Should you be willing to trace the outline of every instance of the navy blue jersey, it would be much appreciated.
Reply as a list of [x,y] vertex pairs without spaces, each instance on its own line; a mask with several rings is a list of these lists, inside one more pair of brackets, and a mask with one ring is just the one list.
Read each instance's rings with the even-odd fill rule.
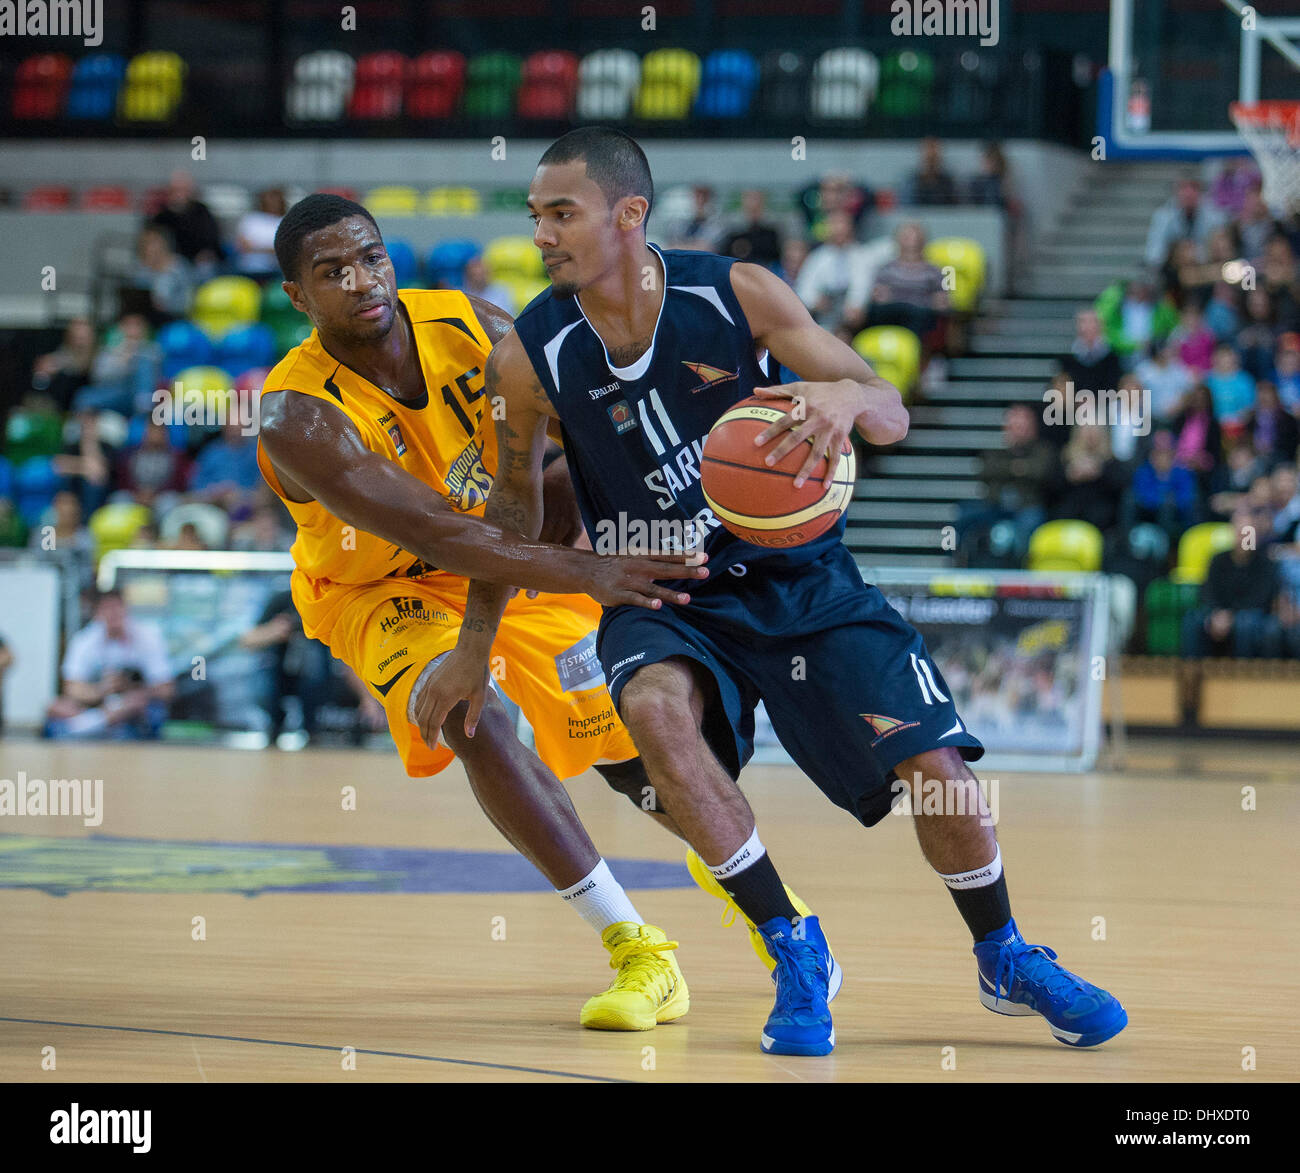
[[518,316],[514,327],[560,419],[568,463],[584,522],[597,552],[650,552],[702,545],[709,555],[709,586],[718,585],[723,569],[741,575],[756,564],[774,567],[806,564],[840,543],[844,520],[814,542],[786,551],[755,546],[732,535],[710,511],[700,485],[702,449],[709,430],[722,413],[759,387],[775,383],[775,365],[766,354],[758,355],[751,331],[730,283],[731,258],[691,251],[662,250],[650,245],[663,260],[668,286],[650,348],[632,367],[615,368],[576,297],[560,298],[548,288]]

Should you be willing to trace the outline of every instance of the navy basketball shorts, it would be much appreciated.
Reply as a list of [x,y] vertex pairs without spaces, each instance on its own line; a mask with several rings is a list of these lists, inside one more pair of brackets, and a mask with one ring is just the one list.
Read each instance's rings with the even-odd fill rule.
[[876,587],[865,584],[847,549],[841,544],[804,566],[748,569],[742,576],[724,571],[684,607],[665,604],[659,611],[626,605],[604,612],[596,646],[613,703],[619,709],[622,690],[639,668],[678,656],[706,667],[717,683],[717,695],[704,716],[702,735],[733,779],[753,755],[754,709],[761,698],[779,741],[800,769],[836,804],[870,827],[887,814],[895,797],[895,765],[922,752],[951,745],[968,761],[979,760],[985,749],[962,723],[940,670],[931,660],[920,634],[895,611]]

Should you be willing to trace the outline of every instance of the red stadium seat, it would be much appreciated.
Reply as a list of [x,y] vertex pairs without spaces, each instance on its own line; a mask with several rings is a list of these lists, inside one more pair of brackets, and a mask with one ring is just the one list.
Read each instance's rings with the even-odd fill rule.
[[28,58],[21,63],[15,74],[12,103],[12,117],[23,120],[44,120],[57,118],[63,109],[73,70],[73,63],[66,55],[47,53]]
[[576,99],[578,83],[578,60],[575,54],[564,51],[540,51],[527,58],[523,65],[521,86],[517,100],[518,113],[522,118],[539,119],[565,119],[572,114]]
[[445,119],[454,116],[465,83],[466,63],[464,56],[454,51],[429,51],[416,58],[410,70],[406,96],[406,113],[412,117]]
[[410,64],[404,54],[388,51],[364,55],[357,62],[353,92],[348,105],[348,116],[353,119],[370,120],[392,119],[401,115],[403,91]]
[[83,211],[131,211],[133,204],[132,197],[125,187],[114,185],[106,185],[87,189],[80,197],[79,206]]
[[357,191],[349,187],[341,186],[333,186],[316,189],[323,194],[331,194],[336,195],[354,202],[359,202],[359,195]]
[[69,188],[57,185],[45,185],[30,190],[24,195],[22,207],[25,211],[40,212],[62,211],[67,210],[72,206],[72,194]]

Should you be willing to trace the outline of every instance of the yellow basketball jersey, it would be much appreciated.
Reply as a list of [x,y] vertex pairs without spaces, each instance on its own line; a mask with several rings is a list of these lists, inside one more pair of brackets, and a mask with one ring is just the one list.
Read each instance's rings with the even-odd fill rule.
[[[433,489],[459,511],[481,516],[497,466],[496,434],[484,396],[484,370],[491,345],[466,295],[458,291],[402,290],[398,296],[408,312],[426,386],[425,399],[401,402],[329,355],[315,331],[268,374],[262,394],[290,390],[328,401],[348,416],[369,449],[392,460]],[[439,576],[464,590],[466,579],[446,574],[403,548],[342,521],[317,501],[300,503],[288,500],[259,441],[258,462],[264,477],[297,522],[297,536],[291,550],[294,561],[293,594],[307,634],[325,640],[341,609],[360,588],[392,585],[391,596],[403,596],[409,580]]]

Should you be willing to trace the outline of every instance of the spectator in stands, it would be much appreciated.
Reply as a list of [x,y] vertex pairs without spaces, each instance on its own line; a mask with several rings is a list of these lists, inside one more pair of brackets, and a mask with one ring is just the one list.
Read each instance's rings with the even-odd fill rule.
[[[277,500],[258,505],[249,520],[235,527],[230,538],[230,549],[244,551],[279,551],[284,549],[287,543],[291,543],[294,537],[292,524],[286,526],[285,521],[288,515]],[[262,491],[261,496],[265,503],[266,493]]]
[[906,189],[906,203],[913,206],[953,205],[958,202],[956,182],[944,166],[941,141],[934,137],[928,137],[921,143],[921,156],[918,168],[910,176]]
[[1007,209],[1015,203],[1014,194],[1011,188],[1010,167],[999,143],[990,141],[981,144],[978,171],[968,182],[967,201],[976,205],[989,205]]
[[1277,334],[1272,321],[1272,308],[1267,292],[1259,288],[1247,293],[1245,300],[1245,322],[1238,331],[1233,341],[1242,358],[1243,367],[1255,380],[1270,378],[1273,372],[1273,359],[1277,342]]
[[280,188],[267,188],[257,194],[258,208],[244,214],[237,223],[235,234],[236,266],[239,272],[257,279],[267,279],[280,272],[274,251],[274,239],[276,230],[287,209],[285,194]]
[[1205,383],[1210,389],[1216,417],[1222,426],[1236,427],[1243,424],[1247,414],[1255,402],[1255,382],[1241,367],[1240,356],[1231,344],[1220,344],[1214,349],[1212,370],[1205,376]]
[[1244,422],[1244,433],[1256,452],[1270,469],[1284,463],[1288,464],[1296,460],[1297,447],[1300,447],[1300,427],[1295,418],[1282,407],[1276,385],[1264,379],[1256,385],[1254,407],[1247,412]]
[[149,338],[148,322],[142,314],[125,314],[118,322],[116,339],[97,353],[92,365],[89,384],[75,394],[72,405],[73,411],[110,410],[126,416],[146,411],[151,407],[153,390],[160,384],[162,355],[160,347]]
[[847,173],[827,173],[816,185],[811,185],[799,193],[799,202],[808,224],[809,234],[814,240],[825,241],[828,236],[830,218],[839,212],[849,215],[856,236],[866,214],[874,205],[874,196],[867,188],[857,185]]
[[1271,537],[1274,542],[1292,544],[1300,542],[1300,477],[1295,462],[1276,465],[1270,477],[1271,503],[1274,509],[1271,524]]
[[468,294],[482,298],[497,306],[512,316],[522,307],[516,305],[514,295],[508,286],[490,280],[484,259],[480,254],[469,259],[465,264],[459,288]]
[[1076,424],[1066,446],[1062,451],[1053,500],[1052,515],[1057,518],[1083,520],[1095,526],[1104,533],[1116,526],[1121,500],[1130,480],[1125,469],[1112,455],[1108,426],[1104,423]]
[[31,532],[29,544],[35,550],[64,552],[68,551],[89,556],[94,553],[94,539],[84,524],[81,502],[76,493],[66,489],[62,489],[56,492],[42,524]]
[[196,182],[189,172],[179,169],[172,173],[166,191],[164,205],[149,221],[149,225],[164,228],[177,253],[204,278],[214,275],[222,257],[222,250],[219,227],[213,213],[198,199]]
[[1263,260],[1258,268],[1257,285],[1268,293],[1274,309],[1274,323],[1281,332],[1300,330],[1300,273],[1293,250],[1287,238],[1279,235],[1272,238],[1266,246]]
[[1300,419],[1300,337],[1292,333],[1279,336],[1277,349],[1274,353],[1274,365],[1275,381],[1282,404],[1294,416]]
[[1235,218],[1241,211],[1251,190],[1258,190],[1261,180],[1259,170],[1252,161],[1244,156],[1226,159],[1210,190],[1210,197],[1214,205],[1221,213]]
[[138,444],[124,449],[118,456],[114,479],[115,487],[140,504],[165,512],[169,505],[166,495],[183,493],[188,479],[189,469],[185,452],[172,447],[167,427],[150,419]]
[[1140,445],[1152,428],[1154,415],[1149,391],[1132,371],[1121,377],[1116,396],[1109,401],[1098,401],[1098,423],[1104,422],[1109,427],[1111,448],[1113,458],[1131,468],[1138,455]]
[[1178,463],[1175,438],[1172,432],[1162,429],[1152,434],[1152,443],[1146,458],[1135,471],[1132,489],[1131,523],[1149,522],[1161,526],[1173,540],[1196,521],[1198,502],[1197,479],[1190,470]]
[[1044,404],[1058,404],[1060,409],[1049,414],[1044,408],[1041,435],[1058,454],[1069,441],[1078,397],[1078,389],[1064,370],[1059,370],[1053,377],[1043,397]]
[[1276,658],[1283,648],[1283,630],[1277,614],[1281,583],[1277,566],[1257,545],[1252,532],[1252,514],[1241,508],[1232,517],[1239,536],[1231,548],[1212,557],[1205,580],[1201,587],[1199,606],[1184,617],[1183,650],[1188,657],[1229,654],[1239,658]]
[[1161,346],[1178,323],[1178,313],[1169,294],[1157,298],[1154,285],[1143,271],[1127,281],[1120,281],[1107,288],[1098,298],[1095,307],[1109,345],[1122,360],[1145,357]]
[[1169,424],[1180,410],[1183,400],[1195,380],[1193,373],[1179,358],[1177,344],[1168,340],[1149,357],[1143,360],[1133,370],[1140,385],[1150,391],[1153,420],[1158,424]]
[[220,505],[233,515],[252,507],[262,480],[256,457],[257,447],[255,436],[245,434],[241,423],[236,419],[227,421],[218,437],[207,444],[199,453],[189,488],[191,494],[199,499]]
[[1179,360],[1199,376],[1204,375],[1212,366],[1216,338],[1205,322],[1203,311],[1195,305],[1185,305],[1180,314],[1179,324],[1170,335],[1170,340],[1177,344]]
[[1205,309],[1205,325],[1214,335],[1217,342],[1226,342],[1231,344],[1242,325],[1240,291],[1238,287],[1220,279],[1212,288],[1211,298]]
[[766,194],[760,189],[747,189],[741,195],[742,223],[721,238],[717,248],[721,254],[773,269],[780,264],[782,253],[782,232],[776,224],[766,219]]
[[1222,449],[1222,432],[1214,414],[1212,396],[1204,382],[1197,382],[1189,392],[1182,409],[1175,420],[1173,429],[1177,437],[1178,461],[1196,473],[1202,486],[1208,485],[1210,476],[1219,462]]
[[175,252],[165,230],[159,227],[147,227],[141,231],[137,240],[137,264],[128,286],[142,295],[126,304],[127,309],[136,309],[147,317],[152,325],[158,326],[184,316],[190,308],[195,288],[194,273],[186,260]]
[[693,207],[689,218],[671,227],[669,233],[670,247],[712,252],[723,234],[724,226],[718,212],[716,194],[711,186],[697,183],[692,190]]
[[846,306],[865,305],[874,271],[869,252],[855,240],[852,219],[845,213],[835,213],[828,218],[826,242],[811,251],[800,269],[795,289],[818,323],[829,331],[852,330],[858,323],[852,320],[845,321]]
[[1215,520],[1226,520],[1243,503],[1249,507],[1253,492],[1256,506],[1262,503],[1269,490],[1266,465],[1245,436],[1239,436],[1228,442],[1225,457],[1210,478],[1209,512]]
[[36,359],[33,365],[32,389],[49,397],[61,413],[68,409],[76,392],[89,380],[96,352],[95,331],[87,318],[74,318],[65,327],[63,340],[57,349]]
[[156,624],[131,618],[119,591],[106,591],[97,600],[94,620],[69,640],[62,667],[63,691],[47,709],[45,735],[52,738],[133,739],[157,737],[174,691],[164,636]]
[[1208,244],[1210,234],[1224,222],[1226,217],[1211,201],[1202,199],[1201,185],[1198,180],[1189,177],[1176,181],[1173,198],[1154,213],[1149,229],[1145,252],[1146,263],[1151,266],[1160,265],[1169,255],[1172,245],[1178,240],[1191,239],[1202,245]]
[[1205,274],[1199,245],[1193,240],[1179,240],[1174,243],[1160,268],[1161,289],[1180,311],[1191,304],[1202,309],[1209,295],[1210,284],[1199,284]]
[[1069,352],[1060,360],[1062,369],[1077,388],[1092,390],[1117,389],[1122,372],[1121,362],[1104,336],[1100,319],[1095,310],[1086,309],[1078,312],[1075,317],[1076,335]]
[[71,442],[65,452],[53,457],[53,468],[60,476],[71,483],[70,487],[78,494],[85,512],[89,515],[104,502],[110,489],[111,463],[101,438],[99,417],[93,412],[82,412],[73,418]]
[[194,551],[204,551],[209,548],[198,528],[194,522],[188,521],[182,524],[171,541],[165,541],[161,543],[161,548],[173,550]]
[[867,321],[868,326],[897,325],[908,329],[922,338],[936,327],[940,315],[950,308],[950,297],[944,286],[943,274],[939,267],[926,260],[924,254],[926,239],[924,228],[917,222],[905,222],[897,228],[895,234],[897,257],[880,267],[876,274]]
[[970,531],[1004,521],[1012,522],[1015,535],[1015,555],[1018,562],[1027,550],[1030,534],[1046,520],[1045,493],[1053,478],[1057,457],[1052,445],[1038,435],[1039,416],[1034,409],[1024,404],[1012,404],[1002,415],[1002,447],[984,452],[981,457],[980,480],[985,490],[983,501],[962,503],[957,522],[959,544]]
[[789,236],[783,241],[779,270],[782,279],[789,285],[797,288],[799,276],[811,250],[807,241],[797,236]]
[[1276,221],[1263,198],[1260,188],[1256,186],[1247,192],[1240,215],[1236,217],[1235,226],[1241,245],[1240,256],[1253,263],[1263,256],[1270,239],[1281,232],[1281,225]]

